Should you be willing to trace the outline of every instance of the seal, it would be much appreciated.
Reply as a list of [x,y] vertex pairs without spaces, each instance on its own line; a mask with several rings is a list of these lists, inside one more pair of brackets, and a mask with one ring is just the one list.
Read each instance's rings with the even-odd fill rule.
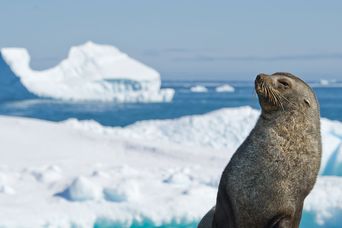
[[319,105],[313,90],[301,79],[289,73],[279,72],[272,75],[260,74],[255,79],[255,88],[261,108],[261,114],[253,130],[234,154],[222,174],[217,192],[216,206],[209,211],[201,221],[198,227],[234,228],[295,227],[299,227],[304,200],[314,186],[320,166],[322,145],[321,145]]

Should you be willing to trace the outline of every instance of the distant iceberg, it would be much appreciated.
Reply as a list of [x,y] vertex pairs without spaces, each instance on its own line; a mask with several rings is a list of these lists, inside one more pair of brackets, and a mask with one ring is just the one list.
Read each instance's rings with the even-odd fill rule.
[[86,42],[85,44],[71,48],[67,58],[63,60],[60,64],[47,70],[39,71],[32,70],[29,65],[30,61],[30,57],[28,51],[23,48],[1,48],[0,53],[0,99],[23,99],[37,96],[68,100],[98,100],[124,102],[167,102],[172,100],[174,93],[174,89],[161,89],[161,82],[159,73],[153,69],[133,59],[113,46],[96,44],[92,42]]
[[318,81],[314,81],[309,83],[311,87],[318,88],[316,87],[320,88],[321,87],[338,88],[342,87],[342,82],[335,79],[321,79]]
[[197,85],[192,87],[191,86],[190,91],[193,92],[199,93],[206,92],[209,90],[205,87],[200,85]]
[[338,86],[342,84],[340,83],[338,83],[336,79],[321,79],[319,82],[320,85],[323,86],[331,87],[332,86]]
[[325,86],[330,84],[329,80],[323,79],[321,79],[320,82],[320,84]]
[[216,87],[216,92],[234,92],[235,90],[233,86],[232,88],[232,86],[228,84],[226,84]]

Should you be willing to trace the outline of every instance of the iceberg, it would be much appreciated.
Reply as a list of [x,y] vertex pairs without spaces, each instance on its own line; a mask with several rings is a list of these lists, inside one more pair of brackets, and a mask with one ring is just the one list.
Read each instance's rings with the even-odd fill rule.
[[209,90],[205,87],[200,85],[197,85],[190,88],[191,93],[192,92],[199,93],[207,92]]
[[232,86],[228,84],[226,84],[216,87],[216,92],[234,92],[235,90],[233,86],[232,88]]
[[321,78],[320,83],[321,85],[325,86],[329,85],[330,82],[328,81],[330,80],[322,79]]
[[174,89],[161,89],[161,82],[159,73],[153,69],[137,61],[113,46],[96,44],[89,41],[82,45],[73,47],[70,50],[67,58],[60,62],[60,64],[52,68],[41,71],[35,71],[30,68],[30,56],[27,50],[23,48],[2,48],[0,51],[0,99],[21,99],[30,98],[35,96],[77,101],[82,100],[97,100],[123,102],[168,102],[172,100],[174,93]]

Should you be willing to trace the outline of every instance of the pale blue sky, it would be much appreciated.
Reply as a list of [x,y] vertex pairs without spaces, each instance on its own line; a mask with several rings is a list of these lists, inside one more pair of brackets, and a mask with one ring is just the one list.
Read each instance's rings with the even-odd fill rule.
[[69,47],[90,40],[95,42],[115,45],[123,51],[158,70],[164,79],[252,79],[258,72],[290,71],[307,79],[330,78],[342,79],[342,1],[320,1],[316,0],[306,1],[203,1],[199,0],[147,1],[85,1],[71,0],[55,1],[1,0],[0,5],[0,47],[13,46],[27,47],[32,57],[32,68],[43,69],[53,66],[66,57]]

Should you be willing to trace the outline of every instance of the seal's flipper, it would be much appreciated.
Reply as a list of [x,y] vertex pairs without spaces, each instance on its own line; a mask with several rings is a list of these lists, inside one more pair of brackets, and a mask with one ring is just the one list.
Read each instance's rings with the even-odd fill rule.
[[234,216],[234,212],[231,203],[231,201],[227,193],[219,188],[218,194],[217,197],[217,202],[213,221],[212,226],[214,228],[219,228],[223,227],[232,228],[236,227],[235,224]]

